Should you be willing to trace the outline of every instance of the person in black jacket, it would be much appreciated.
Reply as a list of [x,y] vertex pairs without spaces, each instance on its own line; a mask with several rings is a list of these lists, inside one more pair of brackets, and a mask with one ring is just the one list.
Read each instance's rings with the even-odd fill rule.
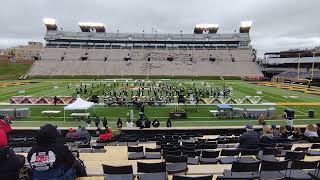
[[145,124],[145,128],[150,128],[151,126],[151,121],[147,118],[146,117]]
[[172,123],[170,118],[169,117],[166,123],[166,127],[172,127]]
[[108,122],[105,116],[102,122],[103,123],[103,127],[105,127],[105,129],[106,129],[108,125]]
[[245,130],[246,128],[246,132],[245,132],[239,137],[239,141],[240,145],[239,146],[240,148],[249,149],[254,149],[258,148],[259,141],[260,137],[259,133],[255,132],[252,125],[246,125]]
[[7,180],[14,180],[19,179],[19,173],[20,169],[22,169],[25,163],[25,158],[21,155],[16,155],[7,145],[7,141],[6,134],[0,128],[0,138],[4,141],[1,141],[0,148],[0,179]]
[[37,143],[29,152],[27,158],[33,172],[33,178],[39,178],[37,179],[46,178],[54,178],[63,176],[65,180],[73,179],[75,172],[74,165],[76,162],[76,160],[72,153],[68,148],[68,147],[62,144],[56,142],[57,138],[57,131],[55,127],[50,124],[42,126],[36,135],[36,139]]
[[160,126],[160,124],[159,120],[155,119],[152,123],[152,125],[156,128]]
[[122,123],[121,118],[118,118],[118,120],[116,124],[118,129],[122,128],[123,124],[123,121]]
[[91,124],[91,120],[89,115],[86,119],[86,124],[88,128],[89,128]]
[[99,116],[95,116],[94,122],[96,127],[99,127],[100,123],[100,117]]

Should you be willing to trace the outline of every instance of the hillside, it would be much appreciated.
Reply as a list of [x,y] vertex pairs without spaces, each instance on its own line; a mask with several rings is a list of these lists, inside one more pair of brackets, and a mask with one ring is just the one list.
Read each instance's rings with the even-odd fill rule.
[[24,74],[28,71],[32,64],[33,63],[0,63],[0,79],[2,80],[15,79],[19,79],[20,76]]

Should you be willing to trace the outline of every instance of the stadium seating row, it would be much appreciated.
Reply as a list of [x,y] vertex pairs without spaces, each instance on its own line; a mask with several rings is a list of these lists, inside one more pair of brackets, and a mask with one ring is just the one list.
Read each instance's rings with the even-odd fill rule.
[[147,50],[111,49],[107,50],[103,49],[76,49],[54,48],[46,48],[43,53],[42,60],[36,61],[27,75],[34,76],[75,76],[86,75],[97,76],[101,75],[120,76],[133,76],[137,75],[142,76],[235,76],[242,77],[246,76],[259,77],[263,76],[255,62],[253,62],[253,58],[249,49],[223,50],[190,50],[186,51],[180,50]]

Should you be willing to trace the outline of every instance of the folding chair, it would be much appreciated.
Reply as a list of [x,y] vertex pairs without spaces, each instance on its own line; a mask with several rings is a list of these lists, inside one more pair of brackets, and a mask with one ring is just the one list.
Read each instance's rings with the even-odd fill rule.
[[103,163],[102,167],[103,165],[104,178],[107,180],[133,180],[134,178],[132,165],[124,166],[114,166],[104,165]]

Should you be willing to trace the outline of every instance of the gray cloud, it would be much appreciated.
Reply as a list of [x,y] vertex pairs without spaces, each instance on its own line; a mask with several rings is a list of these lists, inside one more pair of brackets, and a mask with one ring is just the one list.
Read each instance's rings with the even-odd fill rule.
[[96,21],[106,23],[108,32],[114,32],[118,29],[122,32],[143,32],[141,31],[151,32],[153,27],[157,29],[159,33],[170,33],[179,32],[181,28],[184,33],[192,33],[194,25],[198,23],[216,23],[220,24],[220,32],[224,33],[232,32],[238,28],[241,20],[252,20],[254,23],[251,33],[252,43],[255,48],[257,48],[260,55],[267,51],[272,51],[283,50],[291,48],[308,48],[320,45],[320,25],[318,22],[318,8],[320,4],[319,0],[234,0],[89,0],[1,0],[1,6],[3,7],[0,12],[0,48],[8,47],[26,42],[29,40],[42,40],[45,33],[45,29],[42,23],[42,18],[47,17],[52,17],[57,19],[58,25],[65,30],[78,31],[77,22],[82,21]]

